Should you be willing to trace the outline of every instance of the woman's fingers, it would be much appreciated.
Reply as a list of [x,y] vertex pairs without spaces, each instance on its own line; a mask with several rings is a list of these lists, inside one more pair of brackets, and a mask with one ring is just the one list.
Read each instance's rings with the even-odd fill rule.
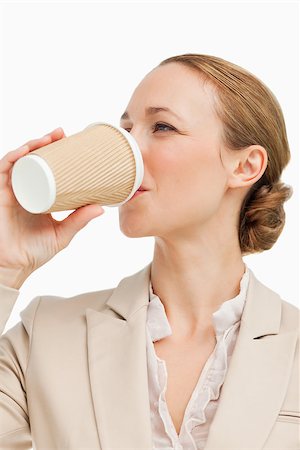
[[16,161],[17,160],[21,157],[28,153],[30,150],[28,145],[25,145],[13,151],[11,151],[4,156],[0,161],[0,174],[6,174]]
[[60,248],[65,248],[79,231],[87,225],[89,221],[105,213],[104,209],[101,205],[97,204],[92,204],[81,207],[70,213],[68,217],[61,221],[56,221],[56,234],[59,242]]
[[25,156],[29,152],[51,143],[65,136],[63,129],[60,127],[40,138],[31,140],[26,143],[17,149],[9,152],[0,160],[0,174],[6,173],[11,169],[13,165],[20,157]]
[[25,145],[29,145],[30,150],[34,150],[42,146],[60,139],[65,136],[63,129],[60,127],[56,129],[40,138],[28,141]]

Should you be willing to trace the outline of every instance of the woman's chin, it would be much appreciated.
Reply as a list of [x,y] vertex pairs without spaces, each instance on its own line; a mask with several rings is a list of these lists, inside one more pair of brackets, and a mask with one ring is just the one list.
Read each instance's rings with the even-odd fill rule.
[[146,215],[140,212],[135,213],[134,209],[130,211],[130,209],[126,210],[126,204],[123,208],[119,206],[119,227],[121,231],[125,236],[130,237],[139,237],[152,236],[151,230],[149,228],[149,224],[147,221]]
[[119,224],[120,230],[125,236],[134,238],[135,237],[142,237],[149,236],[148,229],[147,230],[145,224],[140,223],[140,224],[133,220],[122,220],[122,218],[119,218]]
[[137,227],[134,223],[131,227],[129,223],[123,224],[120,223],[120,230],[125,236],[134,238],[135,237],[144,237],[145,235],[145,230],[142,228]]

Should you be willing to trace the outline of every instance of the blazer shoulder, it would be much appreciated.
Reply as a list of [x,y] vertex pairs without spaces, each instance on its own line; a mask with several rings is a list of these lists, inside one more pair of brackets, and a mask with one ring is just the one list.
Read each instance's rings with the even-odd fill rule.
[[300,323],[300,310],[297,306],[281,298],[281,325],[279,333],[286,334],[286,335],[291,333],[295,334],[293,354],[290,371],[285,398],[281,409],[280,416],[287,420],[293,420],[293,418],[299,420],[300,414],[299,384],[299,345],[300,329],[299,325]]
[[290,373],[285,398],[281,409],[280,416],[287,420],[299,420],[300,416],[300,407],[299,384],[299,374],[300,360],[299,356],[300,326],[299,328],[300,320],[300,309],[286,301],[282,300],[282,306],[281,329],[284,333],[295,333],[293,357],[291,363]]
[[300,334],[299,332],[300,330],[299,326],[300,322],[300,310],[298,307],[291,303],[285,300],[280,297],[281,303],[281,327],[283,330],[290,331],[294,330],[298,331],[298,337]]
[[39,320],[59,323],[60,321],[65,323],[76,317],[82,317],[88,307],[100,311],[105,309],[107,300],[108,300],[115,288],[109,288],[102,290],[85,292],[69,297],[54,295],[43,295],[33,298],[29,304],[19,313],[23,324],[28,333],[31,334],[34,321],[38,318]]

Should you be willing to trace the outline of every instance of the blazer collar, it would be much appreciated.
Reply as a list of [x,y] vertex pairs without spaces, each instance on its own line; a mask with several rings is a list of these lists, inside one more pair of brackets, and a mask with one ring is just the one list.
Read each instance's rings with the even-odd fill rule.
[[[277,334],[280,328],[281,314],[281,299],[279,295],[263,284],[257,278],[249,267],[249,282],[246,301],[244,311],[241,320],[243,326],[254,339],[270,334]],[[118,316],[127,321],[143,306],[147,307],[149,303],[149,286],[152,261],[142,269],[134,274],[122,279],[112,293],[105,305]],[[88,307],[89,312],[95,311]],[[97,323],[97,314],[95,317]]]
[[122,279],[106,303],[108,307],[122,317],[123,319],[128,320],[143,306],[148,306],[149,300],[149,286],[152,262],[150,263],[135,274]]
[[[149,285],[152,262],[138,272],[121,280],[106,303],[106,309],[100,311],[90,308],[86,309],[89,375],[101,450],[124,449],[152,449],[152,438],[149,401],[146,346],[146,328],[147,308],[149,301]],[[273,425],[282,404],[288,380],[297,333],[279,334],[281,319],[281,300],[278,294],[262,284],[250,269],[250,276],[245,306],[241,320],[240,329],[226,377],[221,390],[218,408],[210,428],[205,450],[236,450],[261,449]]]
[[148,285],[150,278],[151,263],[135,274],[121,280],[106,303],[107,308],[101,311],[90,308],[86,308],[88,363],[89,373],[92,397],[99,438],[99,442],[101,450],[118,450],[122,449],[139,450],[152,450],[152,437],[148,385],[146,342],[146,327],[147,307],[149,299]]
[[281,299],[279,295],[263,284],[257,279],[251,269],[248,270],[250,275],[245,308],[241,318],[241,327],[243,328],[243,332],[248,333],[254,339],[260,338],[263,336],[273,334],[278,334],[280,328],[281,318]]
[[210,429],[206,445],[204,450],[259,450],[263,448],[276,421],[285,397],[292,367],[298,331],[294,329],[284,329],[282,319],[282,300],[279,295],[259,281],[251,270],[245,307],[241,320],[239,332],[224,383],[221,390],[219,404]]

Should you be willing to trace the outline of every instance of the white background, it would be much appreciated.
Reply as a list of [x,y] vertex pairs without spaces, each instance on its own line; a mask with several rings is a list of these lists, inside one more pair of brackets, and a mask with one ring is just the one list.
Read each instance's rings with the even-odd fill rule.
[[[2,55],[1,68],[2,84],[0,157],[31,139],[39,137],[61,125],[67,135],[74,134],[93,122],[102,121],[119,124],[119,118],[127,105],[134,89],[144,76],[165,58],[181,53],[204,53],[218,56],[238,64],[258,76],[273,91],[280,103],[285,117],[292,158],[291,162],[281,178],[295,189],[293,196],[285,205],[286,223],[284,230],[273,248],[260,254],[244,257],[245,261],[259,279],[291,303],[297,304],[299,294],[299,206],[299,102],[299,25],[298,2],[154,2],[11,2],[1,2],[2,22]],[[6,325],[6,331],[19,320],[19,312],[24,309],[34,296],[46,294],[70,296],[83,292],[115,287],[122,278],[139,270],[152,260],[154,237],[129,239],[120,232],[117,208],[104,207],[106,214],[95,219],[76,235],[67,248],[30,276],[22,287],[12,315]],[[69,212],[54,213],[55,219],[63,219]]]

